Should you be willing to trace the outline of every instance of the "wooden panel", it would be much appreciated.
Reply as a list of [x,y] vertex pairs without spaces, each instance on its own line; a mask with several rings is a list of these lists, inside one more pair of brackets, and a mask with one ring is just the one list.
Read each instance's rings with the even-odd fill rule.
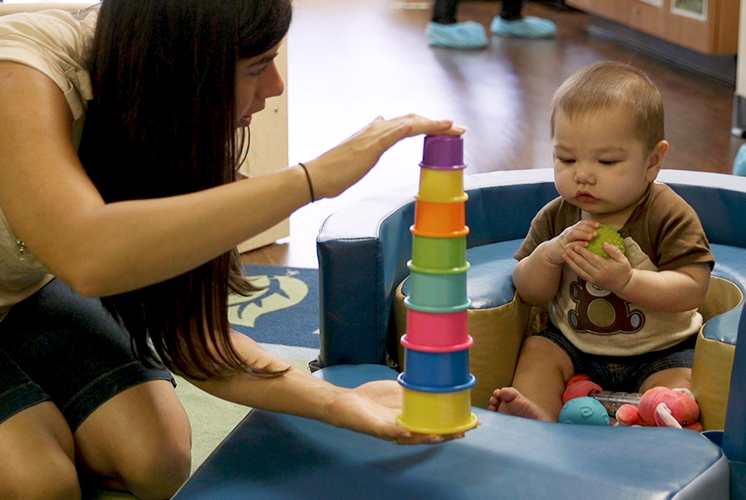
[[672,42],[691,49],[704,53],[713,53],[715,49],[715,32],[713,14],[716,10],[715,4],[717,0],[710,0],[709,5],[707,19],[703,21],[701,20],[685,16],[669,10],[668,29],[668,36],[665,38]]
[[668,12],[670,0],[666,0],[659,6],[639,0],[632,0],[630,3],[629,26],[640,31],[665,39],[667,38],[667,30]]
[[[267,99],[265,109],[252,117],[251,130],[251,141],[249,153],[240,170],[246,177],[254,177],[287,167],[288,163],[288,129],[287,84],[286,91],[280,96]],[[286,219],[277,225],[239,245],[239,251],[243,253],[272,243],[279,239],[289,235],[289,220]],[[275,61],[283,78],[287,83],[287,48],[284,42]],[[251,216],[250,211],[245,214],[236,214],[236,216]]]
[[591,12],[593,9],[593,0],[565,0],[565,4],[572,7],[588,12]]
[[715,37],[715,52],[721,54],[738,54],[739,13],[739,0],[717,0],[717,12],[713,13],[714,19],[717,19],[717,27]]
[[628,25],[630,21],[630,0],[593,0],[592,8],[594,13],[612,20]]
[[565,0],[568,5],[617,22],[629,27],[684,47],[706,54],[736,54],[738,46],[739,12],[739,0],[708,0],[707,5],[707,15],[705,19],[699,19],[676,12],[671,8],[674,0],[663,0],[660,6],[655,5],[655,0]]

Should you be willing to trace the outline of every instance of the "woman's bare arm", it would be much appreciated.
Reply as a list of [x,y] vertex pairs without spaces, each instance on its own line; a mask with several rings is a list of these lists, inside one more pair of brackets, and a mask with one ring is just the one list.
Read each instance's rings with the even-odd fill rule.
[[[310,374],[293,368],[288,372],[276,378],[258,378],[243,374],[238,374],[226,380],[190,381],[198,387],[220,398],[252,407],[315,419],[329,424],[368,434],[382,439],[395,440],[401,444],[436,443],[449,439],[463,437],[463,432],[447,436],[415,434],[397,425],[395,421],[402,408],[402,390],[399,384],[392,380],[371,382],[354,389],[340,388]],[[237,350],[252,366],[271,368],[279,371],[288,366],[285,362],[273,356],[247,336],[234,332],[231,338]]]
[[[153,200],[130,201],[105,204],[84,170],[75,151],[71,134],[72,117],[63,95],[52,80],[28,66],[0,61],[0,95],[7,96],[0,105],[0,205],[16,235],[51,271],[84,295],[103,296],[129,291],[174,277],[197,267],[286,218],[295,210],[311,201],[306,176],[300,167],[283,169],[267,175],[191,194]],[[435,122],[419,117],[404,117],[396,120],[377,120],[334,150],[306,164],[312,176],[317,197],[336,196],[367,173],[385,150],[404,137],[425,133],[463,133],[447,121]]]

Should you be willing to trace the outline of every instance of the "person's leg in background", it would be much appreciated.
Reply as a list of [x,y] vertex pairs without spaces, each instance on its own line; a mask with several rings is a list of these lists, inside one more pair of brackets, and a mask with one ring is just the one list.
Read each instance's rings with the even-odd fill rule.
[[557,30],[556,26],[552,21],[532,16],[522,16],[522,9],[524,0],[502,0],[502,5],[500,14],[493,19],[490,29],[495,34],[508,37],[533,38],[544,38],[555,37]]
[[486,47],[488,43],[486,31],[481,24],[473,21],[457,22],[456,17],[459,0],[435,0],[432,20],[426,28],[426,35],[429,46],[444,47],[463,49],[477,49]]

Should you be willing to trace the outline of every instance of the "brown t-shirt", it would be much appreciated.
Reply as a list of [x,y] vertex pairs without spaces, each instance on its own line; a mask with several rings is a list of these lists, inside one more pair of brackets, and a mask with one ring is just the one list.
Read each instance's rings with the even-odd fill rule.
[[[581,279],[568,266],[564,264],[558,293],[547,305],[550,320],[578,348],[584,352],[596,355],[635,355],[668,348],[697,332],[702,324],[701,315],[695,310],[683,312],[663,312],[651,310],[623,300],[611,293]],[[657,182],[651,185],[643,199],[619,232],[625,241],[627,258],[633,268],[656,271],[669,270],[696,263],[715,263],[700,221],[693,208],[669,187]],[[559,197],[543,207],[533,220],[528,234],[514,257],[519,260],[529,255],[541,243],[555,237],[581,219],[581,210]]]

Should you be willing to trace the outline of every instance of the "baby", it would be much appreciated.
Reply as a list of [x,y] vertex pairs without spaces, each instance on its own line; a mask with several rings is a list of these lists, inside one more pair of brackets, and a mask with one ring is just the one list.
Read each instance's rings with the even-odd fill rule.
[[[642,392],[653,387],[689,388],[693,350],[702,319],[697,309],[704,301],[714,260],[699,219],[693,209],[669,187],[655,181],[669,144],[664,139],[664,116],[661,96],[653,83],[642,72],[622,63],[604,62],[585,68],[568,79],[553,96],[551,119],[555,184],[560,196],[543,207],[535,217],[528,234],[515,256],[518,261],[512,278],[519,295],[528,304],[547,307],[549,322],[547,329],[524,339],[512,386],[495,390],[489,408],[494,411],[548,421],[557,421],[566,382],[576,373],[584,373],[607,391]],[[617,229],[627,245],[625,253],[611,244],[604,244],[608,260],[586,249],[602,223]]]

